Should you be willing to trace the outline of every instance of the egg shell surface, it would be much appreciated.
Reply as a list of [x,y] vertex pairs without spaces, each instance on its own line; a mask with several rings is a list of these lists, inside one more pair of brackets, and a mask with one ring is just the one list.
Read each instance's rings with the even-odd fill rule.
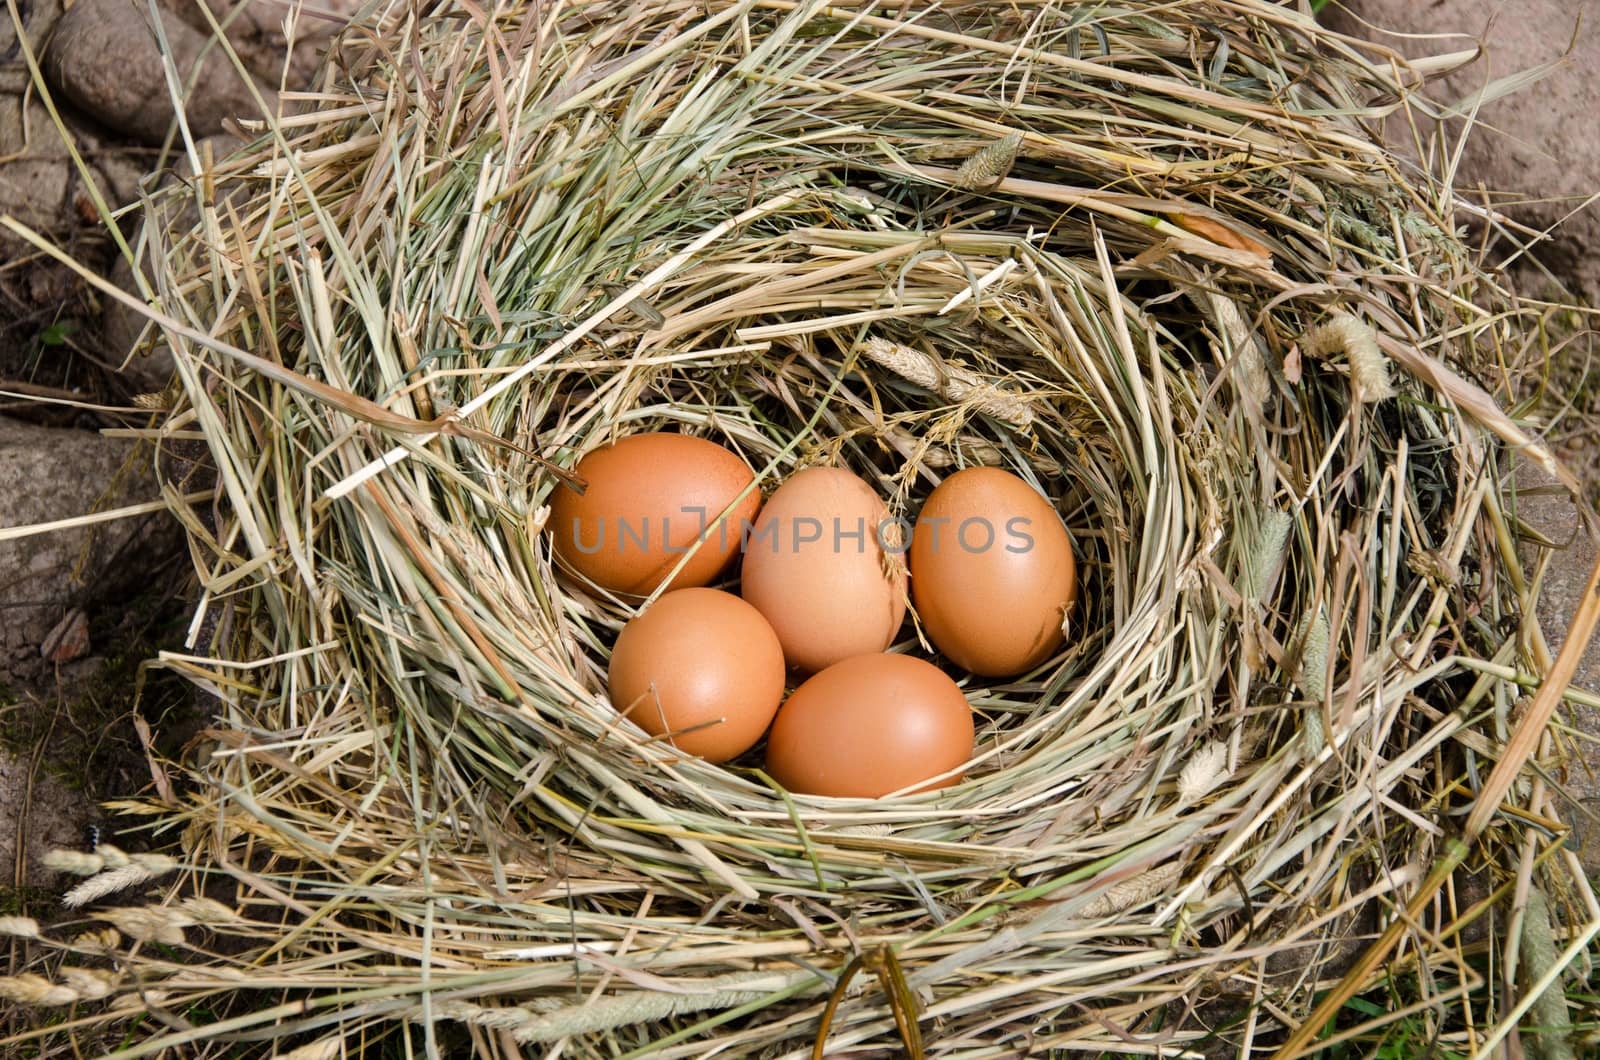
[[763,508],[744,546],[741,593],[772,623],[790,665],[814,673],[853,655],[881,651],[892,644],[903,622],[906,605],[906,578],[903,556],[886,556],[879,539],[895,532],[885,504],[867,483],[846,469],[815,466],[795,473],[776,490]]
[[762,615],[738,596],[710,588],[690,588],[666,593],[624,626],[614,646],[607,675],[612,704],[650,734],[668,736],[673,746],[714,763],[726,762],[754,746],[773,719],[784,693],[786,669],[778,638]]
[[1045,662],[1064,642],[1063,620],[1077,592],[1076,564],[1068,531],[1053,505],[1022,478],[999,468],[973,467],[949,476],[931,493],[918,516],[910,550],[912,597],[919,618],[932,643],[954,663],[976,674],[993,677],[1015,676]]
[[[877,798],[956,769],[972,757],[975,728],[972,713],[962,691],[949,676],[929,662],[911,656],[881,653],[855,656],[835,664],[806,680],[780,708],[767,739],[766,771],[789,791],[814,795]],[[961,777],[957,773],[917,789],[930,790],[955,784]]]
[[701,536],[705,538],[668,586],[669,590],[705,585],[716,579],[737,555],[742,529],[755,517],[762,499],[753,488],[722,521],[718,517],[754,480],[754,472],[737,454],[707,439],[674,433],[646,433],[627,436],[583,455],[573,471],[588,483],[582,495],[563,482],[551,493],[549,526],[556,554],[566,565],[608,591],[645,597],[659,588],[685,553]]

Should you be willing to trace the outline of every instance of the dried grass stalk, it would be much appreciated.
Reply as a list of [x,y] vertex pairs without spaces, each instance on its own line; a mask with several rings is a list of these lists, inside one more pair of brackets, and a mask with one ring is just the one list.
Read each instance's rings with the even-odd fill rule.
[[1341,354],[1346,360],[1357,399],[1363,401],[1382,401],[1394,396],[1395,391],[1390,379],[1389,359],[1379,347],[1376,333],[1369,325],[1350,315],[1338,314],[1308,331],[1303,342],[1304,353],[1312,357],[1324,359]]
[[1035,419],[1033,409],[1026,400],[984,380],[976,374],[957,365],[944,365],[931,356],[908,346],[879,338],[869,338],[860,346],[864,355],[908,381],[933,392],[957,404],[968,404],[977,410],[1020,429],[1027,429]]
[[1227,746],[1221,742],[1212,742],[1199,749],[1182,769],[1178,779],[1178,792],[1180,803],[1190,803],[1198,801],[1227,779],[1230,772],[1227,767]]
[[33,938],[39,936],[39,924],[34,918],[15,915],[0,917],[0,935],[22,938]]
[[103,871],[72,888],[62,898],[62,904],[68,908],[79,908],[107,896],[152,880],[171,872],[178,866],[175,860],[164,855],[139,854],[118,867]]
[[956,187],[969,190],[985,189],[992,186],[1010,173],[1020,150],[1023,140],[1021,133],[1012,132],[1007,134],[995,143],[983,147],[959,167],[951,183]]
[[1152,869],[1112,886],[1084,907],[1081,915],[1087,919],[1100,919],[1146,903],[1167,892],[1180,875],[1181,867],[1175,864],[1168,864]]

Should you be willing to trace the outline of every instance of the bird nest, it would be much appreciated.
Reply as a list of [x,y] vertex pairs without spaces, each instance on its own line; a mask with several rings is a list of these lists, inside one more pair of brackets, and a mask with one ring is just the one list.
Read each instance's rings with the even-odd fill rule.
[[[203,440],[216,474],[213,504],[174,503],[189,527],[201,588],[189,653],[166,658],[221,699],[220,719],[175,788],[123,808],[184,829],[185,866],[228,910],[182,905],[182,887],[146,911],[170,937],[227,939],[182,961],[143,955],[142,990],[227,1007],[228,1018],[155,1033],[146,1046],[242,1034],[323,1055],[387,1032],[444,1052],[561,1042],[582,1055],[784,1055],[905,1043],[926,1055],[980,1056],[1016,1048],[1179,1050],[1219,1033],[1235,1048],[1277,1040],[1349,961],[1345,941],[1384,926],[1440,851],[1441,821],[1471,804],[1533,660],[1517,644],[1528,599],[1501,490],[1508,442],[1542,456],[1476,381],[1514,361],[1526,320],[1461,243],[1451,190],[1393,161],[1360,126],[1415,85],[1292,9],[1256,0],[1118,5],[698,2],[380,5],[338,42],[321,87],[228,160],[195,156],[202,179],[148,202],[157,331],[174,352],[181,384],[163,436]],[[943,790],[872,801],[811,798],[777,789],[751,756],[712,766],[621,720],[604,692],[609,645],[642,603],[587,587],[554,564],[545,521],[560,472],[601,441],[650,429],[703,435],[743,455],[766,493],[801,466],[846,466],[906,516],[954,469],[1009,468],[1054,500],[1074,539],[1083,586],[1064,649],[1020,678],[961,678],[979,730],[964,780]],[[1433,905],[1402,953],[1448,951],[1455,910]],[[1464,996],[1467,965],[1445,961],[1412,988]],[[1491,861],[1525,835],[1520,818],[1481,838],[1471,856]],[[929,654],[913,620],[893,650]],[[1478,1034],[1472,1006],[1437,1034]]]

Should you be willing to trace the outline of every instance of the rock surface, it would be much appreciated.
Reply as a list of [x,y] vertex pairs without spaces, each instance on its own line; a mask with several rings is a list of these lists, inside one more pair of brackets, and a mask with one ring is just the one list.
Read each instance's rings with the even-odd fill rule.
[[[122,370],[141,393],[158,393],[165,388],[175,369],[170,349],[152,331],[141,344],[148,318],[136,310],[112,298],[106,298],[102,319],[102,338],[107,349],[123,355]],[[108,278],[121,290],[139,297],[132,266],[119,255]]]
[[[164,389],[175,371],[171,352],[156,328],[146,332],[148,317],[114,298],[106,298],[101,321],[103,342],[106,348],[126,360],[119,362],[127,376],[142,393],[156,393]],[[203,159],[208,149],[213,160],[221,160],[239,147],[239,141],[227,134],[207,138],[196,145]],[[119,255],[111,268],[109,279],[122,291],[140,297],[132,266]],[[191,203],[171,226],[177,231],[185,231],[199,220],[199,210]],[[193,175],[187,155],[179,159],[174,171],[178,179],[187,180]],[[154,278],[149,268],[148,256],[142,260],[147,281],[153,284]],[[237,185],[231,194],[242,200],[246,188]]]
[[[60,19],[45,54],[44,69],[52,84],[73,104],[92,115],[111,132],[156,146],[166,138],[173,114],[160,48],[145,11],[126,0],[77,0]],[[169,14],[163,14],[162,27],[181,79],[186,82],[199,66],[194,87],[184,109],[191,133],[198,138],[222,132],[224,118],[256,115],[260,110],[221,48],[207,46],[211,38]],[[274,92],[262,86],[261,92],[269,108],[277,106]]]
[[[69,134],[92,168],[92,177],[113,208],[136,201],[142,175],[156,164],[156,151],[139,158],[118,138],[155,146],[166,141],[174,116],[158,43],[145,4],[127,0],[18,0],[26,37],[49,82]],[[308,87],[331,40],[360,5],[353,0],[330,0],[297,10],[297,20],[286,24],[284,4],[261,0],[158,0],[162,30],[184,78],[199,68],[184,112],[193,137],[214,139],[219,159],[237,145],[222,132],[224,118],[256,114],[257,104],[223,48],[214,41],[212,25],[220,25],[269,106],[277,105],[271,86]],[[95,223],[97,210],[48,110],[33,91],[23,50],[9,18],[0,18],[0,212],[56,238]],[[102,347],[109,362],[121,364],[134,391],[159,391],[171,376],[170,354],[157,342],[137,343],[146,321],[136,312],[108,298],[102,304]],[[109,257],[92,267],[104,267],[123,290],[134,291],[132,267]],[[0,257],[26,252],[17,241],[0,236]],[[185,169],[181,154],[174,168]]]
[[[1345,0],[1346,12],[1329,11],[1329,24],[1415,59],[1482,47],[1481,57],[1425,89],[1429,98],[1450,104],[1472,100],[1486,86],[1546,63],[1566,59],[1537,83],[1486,102],[1477,112],[1455,183],[1459,191],[1481,201],[1479,185],[1490,190],[1492,203],[1512,218],[1542,231],[1560,221],[1562,226],[1533,252],[1552,275],[1573,284],[1591,304],[1600,304],[1600,257],[1590,251],[1600,240],[1600,202],[1589,202],[1600,190],[1600,137],[1594,133],[1600,102],[1600,23],[1593,0],[1364,0]],[[1529,294],[1548,294],[1549,278],[1525,268],[1519,282]],[[1396,149],[1408,150],[1410,131],[1398,117],[1387,132]],[[1464,119],[1447,122],[1448,144],[1453,147],[1465,126]]]
[[[148,587],[154,566],[174,547],[174,523],[164,512],[0,542],[0,686],[37,683],[53,669],[41,648],[73,607],[90,607]],[[147,469],[131,461],[128,443],[77,430],[46,428],[0,418],[0,527],[16,527],[79,517],[86,513],[155,499],[157,492]]]
[[[1554,543],[1555,548],[1546,567],[1536,613],[1552,654],[1561,651],[1572,616],[1580,604],[1589,573],[1600,554],[1595,538],[1585,531],[1577,505],[1565,490],[1552,484],[1547,474],[1524,467],[1519,472],[1515,512],[1520,522],[1529,530]],[[1563,819],[1573,828],[1573,845],[1590,874],[1600,874],[1600,784],[1590,775],[1596,764],[1591,749],[1580,745],[1575,750],[1590,760],[1569,764],[1565,785],[1576,806],[1562,800]],[[1600,693],[1600,637],[1589,643],[1572,681],[1573,687]],[[1563,706],[1558,715],[1584,733],[1600,733],[1600,709],[1569,703]],[[1523,549],[1527,570],[1533,571],[1541,549],[1531,545]]]
[[[0,92],[18,92],[27,84],[29,76],[23,50],[19,43],[16,27],[5,8],[0,4],[0,62]],[[63,0],[17,0],[17,5],[27,43],[38,59],[51,30],[63,13]]]
[[[1556,544],[1544,576],[1536,613],[1552,653],[1558,652],[1565,640],[1568,625],[1578,605],[1598,551],[1595,539],[1584,531],[1577,505],[1564,489],[1552,484],[1544,474],[1522,474],[1515,507],[1518,519],[1536,533]],[[1600,638],[1589,644],[1572,682],[1574,686],[1600,693]],[[1525,549],[1530,572],[1537,557],[1537,548]],[[1591,731],[1600,732],[1600,712],[1593,712]]]
[[284,21],[287,5],[253,0],[159,0],[160,6],[206,36],[212,33],[211,24],[199,4],[204,3],[248,69],[268,85],[309,86],[330,39],[361,5],[353,0],[326,0],[303,7],[293,27],[293,47],[286,33]]
[[98,816],[98,810],[84,795],[70,789],[48,771],[36,768],[32,761],[0,752],[0,818],[9,824],[0,828],[0,875],[8,888],[14,880],[20,852],[21,883],[29,887],[57,886],[62,882],[60,874],[41,865],[41,857],[52,849],[81,849],[84,842],[84,826]]
[[[94,217],[94,208],[82,178],[44,104],[35,96],[0,91],[0,157],[11,161],[0,163],[0,214],[8,214],[36,230],[53,232]],[[137,195],[138,182],[145,167],[139,150],[107,142],[94,132],[75,126],[68,126],[97,183],[113,207],[132,201]]]

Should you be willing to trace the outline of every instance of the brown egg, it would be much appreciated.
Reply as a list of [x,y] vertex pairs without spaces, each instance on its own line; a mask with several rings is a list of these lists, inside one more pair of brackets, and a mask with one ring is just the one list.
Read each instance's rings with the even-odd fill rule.
[[[781,707],[767,740],[766,771],[789,791],[832,796],[881,797],[958,768],[973,756],[974,719],[962,691],[947,675],[927,661],[904,655],[868,654],[838,662],[805,681]],[[957,774],[918,788],[923,791],[948,786],[961,779]]]
[[751,748],[767,729],[782,699],[786,671],[782,651],[774,632],[759,612],[735,595],[710,588],[691,588],[667,593],[623,627],[612,652],[608,677],[611,703],[648,733],[666,736],[676,748],[719,764]]
[[745,544],[741,594],[768,618],[775,629],[790,665],[815,672],[849,656],[880,651],[892,644],[905,616],[905,573],[901,555],[885,556],[879,535],[895,550],[899,539],[885,505],[868,484],[847,470],[816,466],[793,474],[768,500]]
[[741,531],[753,520],[760,505],[759,491],[752,489],[720,523],[718,517],[755,478],[750,468],[733,452],[705,439],[674,433],[650,433],[627,436],[584,455],[573,470],[588,483],[583,495],[562,483],[551,493],[549,526],[557,556],[568,566],[608,590],[645,597],[657,589],[698,537],[705,538],[671,583],[670,590],[707,584],[721,574],[739,549]]
[[998,468],[974,467],[952,474],[929,495],[915,526],[910,553],[913,604],[930,639],[952,662],[976,674],[998,677],[1020,674],[1047,660],[1063,643],[1062,622],[1076,595],[1076,567],[1068,532],[1051,503],[1018,476]]

